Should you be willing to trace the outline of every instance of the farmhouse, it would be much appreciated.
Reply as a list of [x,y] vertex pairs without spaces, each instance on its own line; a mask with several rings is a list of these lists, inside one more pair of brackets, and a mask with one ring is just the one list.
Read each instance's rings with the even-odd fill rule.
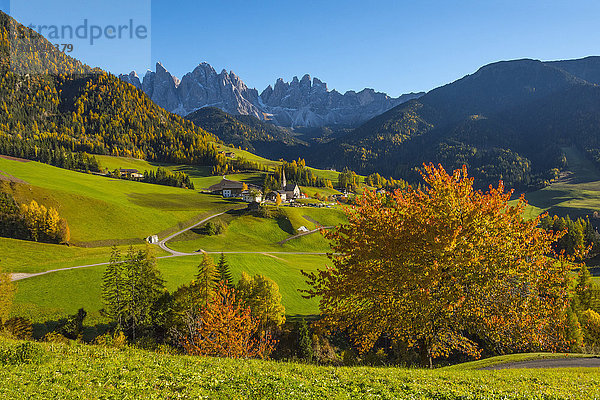
[[146,241],[151,244],[155,244],[159,243],[159,239],[157,235],[152,235],[148,237],[147,236]]
[[224,157],[231,158],[236,158],[236,154],[235,153],[230,151],[228,152],[224,151],[220,151],[219,154],[222,154],[226,156]]
[[136,169],[120,169],[118,174],[122,177],[137,179],[141,179],[145,176]]
[[274,202],[276,201],[278,193],[280,195],[282,202],[288,201],[287,200],[287,195],[286,191],[282,190],[277,190],[279,191],[272,191],[266,195],[266,200]]
[[262,200],[262,193],[263,192],[252,189],[253,190],[247,189],[249,190],[244,190],[242,193],[242,197],[243,201],[251,203],[255,202],[259,204]]
[[242,197],[244,190],[251,190],[258,191],[261,189],[255,185],[247,184],[245,189],[243,182],[228,180],[230,179],[223,178],[222,181],[216,184],[209,187],[208,190],[211,194],[217,194],[227,198],[234,197]]

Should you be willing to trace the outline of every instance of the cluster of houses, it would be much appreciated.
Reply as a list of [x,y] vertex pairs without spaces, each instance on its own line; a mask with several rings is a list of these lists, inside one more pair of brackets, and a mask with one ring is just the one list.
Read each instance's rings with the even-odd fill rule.
[[287,183],[284,172],[282,179],[281,190],[274,190],[264,194],[259,186],[231,180],[224,178],[218,183],[208,188],[209,193],[220,195],[225,198],[241,198],[245,201],[251,203],[255,202],[260,203],[264,201],[271,201],[275,202],[278,195],[282,202],[292,202],[305,196],[301,193],[299,186],[293,183]]

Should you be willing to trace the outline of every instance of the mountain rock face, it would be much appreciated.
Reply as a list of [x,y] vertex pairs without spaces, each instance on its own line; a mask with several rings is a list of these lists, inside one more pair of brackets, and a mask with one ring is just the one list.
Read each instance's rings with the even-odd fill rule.
[[288,83],[279,78],[273,88],[269,85],[260,95],[256,89],[248,88],[242,80],[232,72],[223,71],[219,74],[208,63],[203,63],[179,80],[168,72],[161,64],[157,63],[156,72],[148,71],[141,82],[135,72],[125,75],[119,75],[121,79],[144,91],[155,103],[170,111],[184,116],[204,107],[216,107],[233,115],[250,115],[262,120],[270,121],[277,125],[289,127],[307,127],[314,128],[337,125],[344,126],[356,126],[406,101],[420,97],[424,93],[413,93],[394,98],[371,89],[364,89],[360,92],[348,91],[344,95],[334,90],[329,91],[326,84],[318,79],[306,75],[300,80],[296,77]]
[[406,94],[394,99],[384,93],[376,92],[372,89],[364,89],[359,92],[351,91],[341,94],[335,90],[329,91],[326,84],[317,78],[312,78],[308,75],[304,75],[300,81],[295,76],[290,84],[279,78],[273,87],[269,86],[261,93],[260,97],[266,111],[272,116],[273,122],[281,126],[293,127],[297,126],[312,127],[333,126],[338,125],[355,126],[400,104],[412,99],[420,97],[421,93],[417,94]]

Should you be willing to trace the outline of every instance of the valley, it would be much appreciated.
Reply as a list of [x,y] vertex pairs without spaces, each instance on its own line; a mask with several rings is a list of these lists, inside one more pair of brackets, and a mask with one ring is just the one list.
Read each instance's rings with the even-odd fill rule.
[[[144,248],[144,238],[157,233],[161,240],[217,213],[226,213],[217,217],[228,225],[226,233],[209,237],[194,228],[170,239],[166,245],[175,252],[193,254],[177,257],[155,245],[151,245],[168,288],[173,290],[193,277],[202,254],[199,249],[209,252],[216,261],[221,253],[225,253],[237,280],[242,271],[264,274],[275,280],[281,288],[284,304],[290,315],[310,315],[317,312],[316,301],[303,300],[297,290],[306,286],[300,270],[311,271],[328,263],[325,254],[331,249],[319,232],[289,241],[282,245],[277,243],[295,235],[300,225],[315,230],[314,220],[325,226],[333,226],[343,222],[345,218],[340,208],[280,207],[275,218],[263,218],[245,213],[246,203],[199,192],[223,178],[205,175],[205,169],[149,162],[132,158],[97,156],[99,163],[107,169],[133,168],[142,171],[163,167],[175,171],[183,170],[190,175],[198,191],[121,180],[66,170],[34,162],[24,162],[0,157],[0,170],[18,180],[17,184],[9,185],[17,200],[34,199],[42,204],[55,205],[67,219],[72,233],[71,246],[37,243],[0,237],[0,250],[3,270],[15,274],[35,274],[57,269],[63,270],[41,275],[19,280],[19,289],[15,302],[15,312],[37,321],[72,313],[82,307],[93,312],[102,308],[100,293],[102,275],[107,265],[111,246],[118,245],[124,252],[130,244],[137,248]],[[262,173],[228,174],[229,179],[251,182],[262,181]],[[278,163],[254,157],[269,167]],[[331,172],[315,170],[315,173],[330,177]],[[86,265],[93,265],[85,268],[65,269]]]

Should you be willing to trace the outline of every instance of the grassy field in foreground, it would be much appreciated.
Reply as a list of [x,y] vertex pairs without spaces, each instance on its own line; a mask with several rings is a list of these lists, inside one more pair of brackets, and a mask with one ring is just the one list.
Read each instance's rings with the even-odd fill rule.
[[[40,364],[5,365],[0,370],[0,395],[4,398],[18,399],[35,398],[61,398],[68,399],[91,398],[137,399],[182,398],[239,399],[451,399],[591,399],[600,397],[600,371],[594,368],[543,370],[506,370],[498,371],[405,369],[401,368],[342,367],[326,367],[293,363],[165,355],[127,348],[122,350],[75,344],[69,345],[34,343],[35,348],[42,352]],[[0,342],[3,347],[16,347],[17,343],[9,341]]]
[[[81,307],[92,312],[102,308],[101,293],[102,276],[105,270],[104,265],[86,268],[56,272],[19,281],[13,314],[26,317],[39,322],[51,317],[74,313]],[[306,288],[306,283],[299,270],[311,271],[325,266],[329,260],[323,256],[300,255],[237,254],[228,254],[226,257],[236,281],[244,270],[250,274],[263,274],[279,284],[283,304],[288,315],[308,315],[318,313],[318,304],[316,300],[303,299],[297,289]],[[197,272],[197,267],[202,259],[198,256],[159,259],[158,265],[166,282],[167,288],[172,291],[182,284],[190,282]],[[108,261],[109,252],[99,261],[104,262]],[[212,255],[216,262],[220,255]]]

